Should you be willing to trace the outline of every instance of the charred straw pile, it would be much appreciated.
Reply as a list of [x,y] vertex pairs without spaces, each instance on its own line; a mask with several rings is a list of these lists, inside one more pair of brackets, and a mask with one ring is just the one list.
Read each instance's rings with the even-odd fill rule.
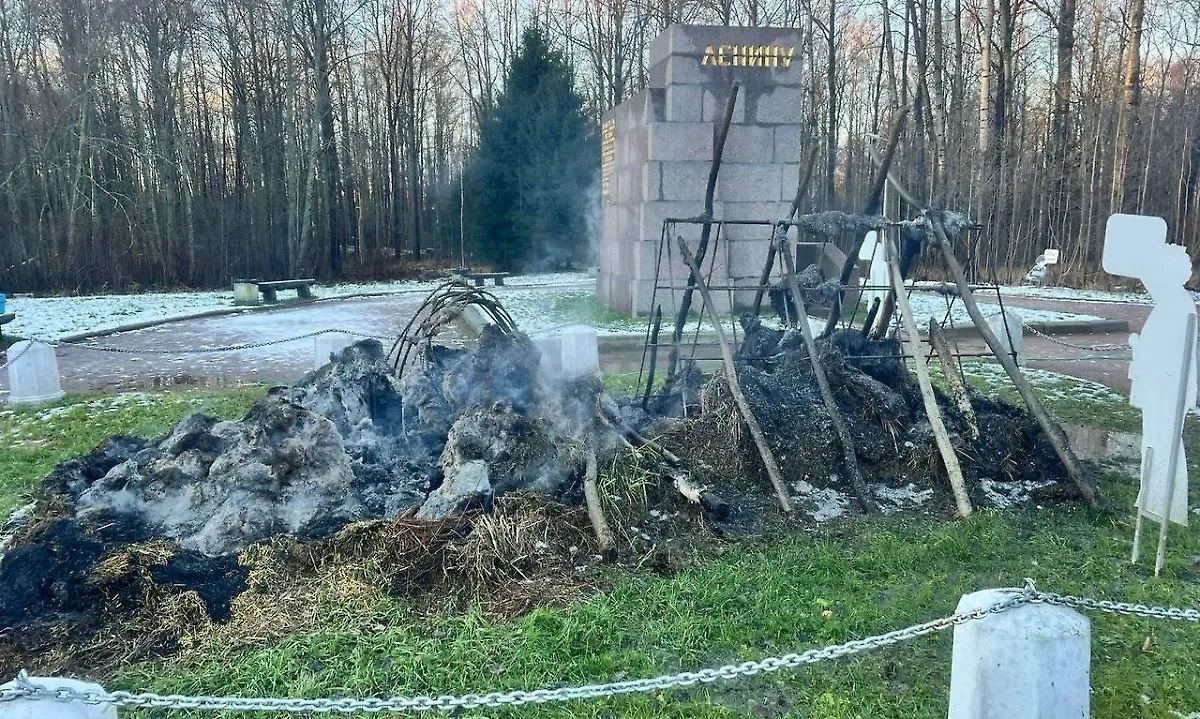
[[[314,624],[324,604],[369,606],[372,596],[402,595],[437,603],[464,596],[504,615],[569,596],[590,583],[584,568],[597,553],[606,557],[655,544],[664,533],[752,528],[773,511],[770,491],[720,373],[708,378],[687,365],[642,409],[639,401],[610,398],[597,377],[565,381],[546,377],[535,344],[505,321],[486,328],[474,350],[448,348],[431,341],[454,303],[435,303],[410,344],[386,350],[374,340],[353,345],[292,387],[273,388],[238,422],[192,414],[157,441],[115,436],[87,455],[62,463],[45,479],[33,509],[6,528],[0,568],[0,674],[26,667],[104,666],[202,643],[215,623],[231,628],[221,642],[260,641]],[[937,454],[920,402],[895,345],[841,332],[821,344],[822,357],[854,435],[860,462],[876,486],[907,482],[942,490]],[[749,322],[737,365],[742,385],[790,482],[839,489],[839,454],[798,334]],[[953,403],[939,397],[978,501],[989,503],[982,484],[1058,476],[1054,458],[1022,410],[977,398],[979,439],[968,438]]]
[[[916,381],[906,367],[896,339],[868,340],[857,330],[840,330],[816,343],[836,399],[853,439],[857,459],[877,502],[887,510],[888,488],[912,485],[947,496],[950,490]],[[854,495],[847,480],[838,439],[815,383],[812,365],[798,329],[771,329],[757,320],[747,320],[736,364],[742,389],[766,436],[789,486],[801,483]],[[1039,427],[1023,409],[979,395],[971,396],[976,415],[973,428],[949,397],[935,389],[936,396],[975,504],[991,507],[1036,485],[1045,495],[1075,492],[1064,480],[1062,467]],[[661,443],[687,458],[699,482],[733,492],[738,487],[749,487],[769,501],[763,468],[721,372],[702,380],[694,370],[683,372],[650,399],[650,410],[678,407],[684,397],[686,418],[662,422]]]

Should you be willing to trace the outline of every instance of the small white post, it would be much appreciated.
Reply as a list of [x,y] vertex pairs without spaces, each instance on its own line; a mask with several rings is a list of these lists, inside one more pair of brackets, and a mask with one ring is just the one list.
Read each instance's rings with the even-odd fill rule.
[[260,291],[257,284],[253,282],[235,282],[233,286],[235,296],[234,301],[236,305],[256,305],[261,303]]
[[332,361],[331,356],[342,351],[353,342],[350,334],[339,332],[328,332],[314,336],[314,369],[320,369]]
[[[1088,719],[1090,710],[1090,620],[1070,608],[1040,603],[1029,603],[959,625],[954,630],[949,719]],[[962,613],[987,608],[1012,597],[1020,590],[993,589],[963,595],[956,612]]]
[[[117,719],[117,709],[110,704],[98,705],[79,703],[70,703],[49,698],[22,699],[0,704],[0,719]],[[80,692],[101,692],[105,690],[99,685],[70,679],[38,677],[26,679],[38,686],[52,691],[64,689]],[[9,689],[18,688],[20,680],[14,680],[0,685],[0,689]]]
[[54,347],[46,343],[30,341],[19,341],[8,348],[7,355],[10,395],[9,402],[14,405],[43,403],[57,400],[63,397]]
[[1007,354],[1015,355],[1015,361],[1020,365],[1024,365],[1025,355],[1023,343],[1023,321],[1019,314],[1007,308],[987,318],[987,323]]

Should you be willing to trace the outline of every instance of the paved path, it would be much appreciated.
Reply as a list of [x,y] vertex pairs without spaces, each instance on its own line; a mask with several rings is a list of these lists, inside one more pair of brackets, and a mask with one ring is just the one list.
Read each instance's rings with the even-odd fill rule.
[[[1032,358],[1028,366],[1062,373],[1101,383],[1113,389],[1127,394],[1130,387],[1128,372],[1129,365],[1128,332],[1067,335],[1056,335],[1050,340],[1025,330],[1024,337],[1026,355]],[[1021,308],[1053,310],[1129,321],[1130,332],[1140,332],[1153,306],[1146,304],[1015,297],[1004,297],[1004,307],[1015,307],[1019,315]],[[987,352],[986,344],[979,338],[958,340],[958,347],[965,352]],[[1082,349],[1083,348],[1118,345],[1124,348],[1118,351]]]
[[[64,389],[70,392],[111,391],[179,386],[217,386],[251,382],[291,383],[313,367],[315,341],[311,338],[259,348],[211,354],[134,354],[103,352],[67,345],[57,351]],[[421,294],[401,294],[379,297],[324,301],[281,309],[179,321],[89,341],[86,346],[129,349],[180,350],[279,340],[325,329],[333,329],[392,337],[399,333],[425,297]],[[1096,381],[1123,392],[1128,392],[1128,351],[1100,353],[1063,345],[1127,345],[1128,333],[1056,336],[1053,341],[1025,332],[1026,354],[1037,359],[1029,365]],[[1005,306],[1046,309],[1128,320],[1133,331],[1139,331],[1150,311],[1149,305],[1015,297],[1004,298]],[[641,358],[640,344],[636,351],[603,358],[606,370],[636,370]],[[966,353],[987,351],[980,338],[959,339],[959,348]],[[0,392],[7,392],[7,373],[0,371]],[[1077,359],[1104,354],[1103,359]]]
[[[97,351],[88,347],[154,350],[158,352],[268,342],[328,329],[392,337],[400,332],[424,299],[424,295],[405,294],[380,297],[325,301],[269,311],[259,311],[179,321],[91,340],[81,346],[63,345],[56,351],[64,391],[73,392],[108,391],[182,386],[218,386],[252,382],[291,383],[313,368],[315,343],[313,338],[230,352],[207,354],[140,354]],[[0,390],[7,391],[7,372],[0,372]]]

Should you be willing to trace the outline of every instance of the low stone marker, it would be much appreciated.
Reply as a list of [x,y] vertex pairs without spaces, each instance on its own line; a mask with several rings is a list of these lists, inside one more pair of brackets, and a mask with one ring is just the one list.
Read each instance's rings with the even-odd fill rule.
[[987,318],[988,324],[1007,354],[1014,355],[1018,364],[1024,364],[1025,356],[1023,341],[1023,319],[1014,311],[1006,309]]
[[59,399],[65,395],[61,389],[54,347],[41,342],[21,341],[8,348],[7,353],[10,395],[9,401],[12,405],[45,403]]
[[586,325],[572,325],[561,329],[561,361],[563,376],[567,379],[573,379],[587,375],[599,374],[598,339],[596,328]]
[[588,375],[599,374],[598,339],[596,328],[586,325],[570,325],[533,339],[535,345],[541,354],[541,369],[544,376],[549,378],[569,380]]
[[[0,719],[117,719],[117,709],[111,705],[95,705],[80,703],[69,703],[48,699],[22,699],[7,703],[0,704]],[[105,690],[99,685],[71,679],[38,677],[28,679],[34,683],[50,690],[71,690],[77,692],[101,692]],[[10,689],[18,686],[18,679],[0,685],[0,689]]]
[[[1090,709],[1090,620],[1072,609],[1044,603],[1029,603],[959,625],[954,630],[949,719],[1087,719]],[[987,608],[1008,599],[1020,590],[991,589],[964,595],[955,609],[958,614]]]
[[234,303],[237,305],[255,305],[260,304],[261,300],[259,288],[256,282],[248,281],[240,281],[234,283],[233,287],[234,291]]
[[314,339],[314,362],[313,369],[319,369],[333,361],[332,356],[340,353],[353,342],[353,337],[347,333],[337,332],[333,332],[317,335]]

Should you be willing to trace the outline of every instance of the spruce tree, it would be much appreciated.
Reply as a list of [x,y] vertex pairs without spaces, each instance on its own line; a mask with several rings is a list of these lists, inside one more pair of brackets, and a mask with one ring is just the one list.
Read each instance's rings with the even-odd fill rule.
[[520,50],[508,71],[505,89],[479,128],[479,144],[468,169],[466,206],[469,237],[478,257],[504,270],[552,269],[589,259],[589,213],[598,206],[599,145],[594,126],[584,113],[584,101],[574,89],[573,69],[560,53],[551,48],[539,28],[526,29]]

